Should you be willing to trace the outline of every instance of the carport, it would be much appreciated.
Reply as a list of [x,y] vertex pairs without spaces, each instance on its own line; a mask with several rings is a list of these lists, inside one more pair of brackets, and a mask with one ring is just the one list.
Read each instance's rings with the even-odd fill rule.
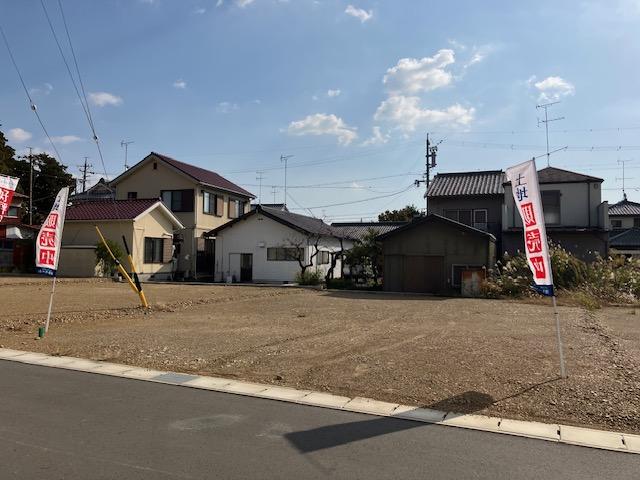
[[427,293],[443,293],[457,291],[460,287],[462,271],[469,269],[488,268],[494,266],[496,251],[496,238],[487,232],[460,223],[435,214],[419,217],[404,226],[377,237],[382,244],[384,269],[383,284],[385,291]]

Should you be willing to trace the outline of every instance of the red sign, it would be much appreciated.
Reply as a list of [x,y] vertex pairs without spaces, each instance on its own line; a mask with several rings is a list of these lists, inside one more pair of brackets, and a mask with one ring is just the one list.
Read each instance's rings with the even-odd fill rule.
[[18,179],[16,178],[0,175],[0,222],[6,216],[10,208],[14,193],[18,183]]

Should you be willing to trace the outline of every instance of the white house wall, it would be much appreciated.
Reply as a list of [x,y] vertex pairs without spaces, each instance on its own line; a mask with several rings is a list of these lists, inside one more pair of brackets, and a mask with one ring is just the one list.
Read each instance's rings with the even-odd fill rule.
[[[292,282],[300,269],[298,261],[267,261],[267,247],[293,247],[292,242],[304,241],[305,264],[315,249],[313,245],[307,247],[307,237],[299,232],[269,218],[262,215],[256,214],[238,222],[220,232],[216,237],[215,252],[215,278],[219,281],[224,280],[229,275],[235,276],[236,280],[240,280],[240,271],[235,271],[238,267],[230,268],[230,254],[253,254],[253,282]],[[331,237],[322,237],[318,245],[319,250],[334,252],[340,251],[340,241]],[[317,255],[308,271],[318,271],[324,276],[331,265],[316,265]],[[341,265],[339,260],[333,273],[337,278],[341,275]],[[352,246],[351,242],[345,241],[344,246],[345,250]]]

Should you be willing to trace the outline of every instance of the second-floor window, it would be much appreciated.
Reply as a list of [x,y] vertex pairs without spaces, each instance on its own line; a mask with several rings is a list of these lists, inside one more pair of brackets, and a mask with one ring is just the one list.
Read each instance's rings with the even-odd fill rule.
[[9,217],[18,217],[19,212],[19,208],[16,206],[10,206],[8,209],[6,216]]
[[224,203],[223,197],[206,191],[203,191],[203,213],[218,216],[222,216],[223,213]]
[[550,190],[546,191],[540,191],[544,216],[545,224],[550,225],[559,225],[561,222],[561,217],[560,202],[561,192],[558,190]]
[[229,199],[229,203],[228,214],[229,218],[236,218],[244,214],[245,206],[246,202],[239,200]]
[[622,220],[618,219],[615,219],[611,220],[611,227],[614,229],[618,229],[622,228]]
[[165,190],[161,191],[161,197],[164,204],[173,212],[194,212],[194,190],[190,189],[184,190]]
[[486,231],[488,228],[488,213],[487,209],[448,209],[443,211],[445,217],[475,228]]

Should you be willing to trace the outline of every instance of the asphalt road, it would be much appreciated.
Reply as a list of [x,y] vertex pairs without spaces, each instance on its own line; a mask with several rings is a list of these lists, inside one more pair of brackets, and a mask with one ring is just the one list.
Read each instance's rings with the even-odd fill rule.
[[640,456],[571,446],[536,440],[371,416],[187,388],[16,363],[0,360],[0,479],[318,479],[322,478],[377,479],[526,479],[555,478],[570,479],[639,478]]

